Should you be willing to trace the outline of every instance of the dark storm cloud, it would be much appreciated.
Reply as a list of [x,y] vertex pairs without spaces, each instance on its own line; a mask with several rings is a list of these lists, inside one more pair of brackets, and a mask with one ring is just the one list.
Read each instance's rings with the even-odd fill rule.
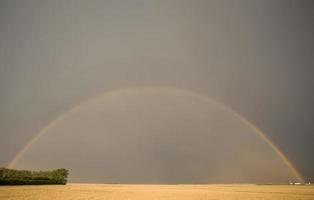
[[314,178],[313,170],[314,162],[313,153],[314,110],[313,105],[314,67],[313,54],[314,50],[313,7],[312,1],[0,1],[0,131],[1,135],[0,152],[0,164],[6,164],[16,153],[34,134],[62,112],[81,100],[105,91],[137,85],[170,85],[199,92],[219,100],[238,111],[257,125],[280,147],[307,178]]

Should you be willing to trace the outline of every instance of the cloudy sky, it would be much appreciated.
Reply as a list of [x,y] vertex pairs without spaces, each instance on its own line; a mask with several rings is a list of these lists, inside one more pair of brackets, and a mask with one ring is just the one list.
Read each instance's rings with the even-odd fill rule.
[[[307,180],[314,179],[314,122],[314,78],[314,42],[313,13],[314,5],[312,1],[270,1],[239,0],[235,1],[186,1],[182,0],[160,1],[141,0],[123,1],[8,1],[2,0],[0,6],[0,165],[6,165],[29,140],[53,120],[80,102],[106,92],[135,87],[169,87],[191,92],[222,103],[260,128],[289,159]],[[168,149],[166,153],[160,153],[163,160],[185,158],[176,147],[185,144],[191,144],[197,146],[213,146],[210,141],[204,145],[199,139],[189,143],[192,138],[203,138],[208,128],[222,137],[235,132],[236,136],[231,137],[227,143],[235,139],[250,137],[248,132],[255,132],[239,125],[223,110],[217,114],[215,106],[205,104],[203,100],[195,100],[193,95],[176,95],[167,91],[151,92],[137,92],[127,95],[121,94],[113,99],[101,98],[101,109],[96,109],[95,105],[89,105],[74,113],[47,132],[46,136],[34,144],[32,155],[24,158],[25,166],[38,167],[34,162],[46,156],[54,163],[64,162],[54,158],[61,152],[49,151],[51,142],[62,142],[58,136],[66,131],[74,131],[85,130],[85,133],[64,135],[66,143],[61,145],[63,151],[79,153],[80,146],[100,143],[87,138],[107,139],[99,136],[112,123],[122,122],[106,131],[106,135],[112,136],[121,133],[138,138],[143,138],[142,134],[163,134],[158,150]],[[127,179],[138,181],[184,181],[178,172],[171,180],[167,176],[163,179]],[[170,140],[164,137],[172,133],[174,129],[185,135],[195,131],[195,136],[184,139],[179,135]],[[262,145],[256,155],[271,157],[266,148],[252,137],[248,142]],[[194,116],[189,118],[190,127],[179,122],[184,114]],[[87,167],[77,170],[88,178]],[[83,124],[88,119],[94,119],[98,124]],[[215,127],[224,120],[223,124],[235,129]],[[127,163],[119,153],[117,163]],[[134,115],[138,116],[137,126],[133,127]],[[173,157],[165,158],[161,155],[173,152]],[[125,149],[120,145],[121,151],[130,150],[124,140]],[[75,138],[75,148],[71,149],[71,139]],[[113,181],[119,181],[124,178],[108,177]],[[219,139],[218,147],[223,147],[224,140]],[[251,147],[241,149],[243,156]],[[212,153],[208,156],[215,160],[218,155]],[[170,121],[162,121],[163,115],[168,116]],[[40,156],[35,153],[43,151],[48,154]],[[196,178],[190,181],[207,181]],[[95,176],[92,180],[103,181]],[[159,166],[157,175],[163,171]],[[147,124],[151,124],[153,129],[147,128]],[[122,142],[120,138],[111,142]],[[202,161],[207,155],[201,154]],[[104,117],[112,120],[104,122]],[[206,114],[198,115],[203,110]],[[241,147],[240,142],[234,147]],[[161,121],[156,122],[158,115]],[[174,167],[175,161],[169,167]],[[110,141],[107,146],[113,145]],[[216,179],[221,181],[228,179]]]

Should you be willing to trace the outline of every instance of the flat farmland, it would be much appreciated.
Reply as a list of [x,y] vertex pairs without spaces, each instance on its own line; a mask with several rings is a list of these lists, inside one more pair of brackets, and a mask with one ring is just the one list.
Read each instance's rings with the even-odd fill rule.
[[79,200],[87,199],[92,200],[126,200],[124,199],[133,200],[149,200],[171,200],[181,199],[186,200],[205,200],[209,199],[218,200],[223,199],[240,200],[244,200],[248,199],[252,200],[294,200],[298,199],[303,200],[314,200],[314,187],[303,185],[299,186],[289,185],[259,185],[227,184],[191,185],[141,185],[107,184],[68,184],[66,185],[24,186],[0,186],[0,199],[3,200]]

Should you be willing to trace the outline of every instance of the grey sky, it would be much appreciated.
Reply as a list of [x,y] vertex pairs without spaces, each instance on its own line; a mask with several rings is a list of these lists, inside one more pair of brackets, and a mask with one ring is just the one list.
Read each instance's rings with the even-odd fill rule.
[[314,159],[312,155],[314,138],[313,76],[314,72],[313,1],[152,1],[39,1],[1,1],[0,10],[0,165],[7,163],[32,136],[57,116],[77,103],[92,96],[115,89],[136,86],[171,86],[198,92],[220,101],[232,108],[262,129],[298,168],[307,179],[314,179]]

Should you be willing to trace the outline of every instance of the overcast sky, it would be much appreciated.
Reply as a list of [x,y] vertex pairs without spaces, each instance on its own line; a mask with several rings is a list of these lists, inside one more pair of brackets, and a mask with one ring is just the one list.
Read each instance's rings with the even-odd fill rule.
[[[108,91],[138,86],[169,86],[198,93],[221,102],[249,120],[262,130],[284,153],[307,179],[314,179],[314,122],[314,89],[314,30],[313,26],[314,12],[314,5],[312,1],[267,0],[209,1],[186,1],[182,0],[160,1],[138,0],[126,1],[27,1],[1,0],[0,5],[0,165],[4,165],[41,129],[58,116],[79,102]],[[190,98],[184,98],[183,102],[167,93],[163,93],[156,99],[161,98],[161,103],[140,115],[139,119],[145,119],[142,124],[153,123],[146,118],[148,112],[158,115],[161,111],[157,109],[166,105],[175,107],[171,115],[175,118],[191,112],[198,118],[196,112],[204,103],[196,102],[197,106],[187,104]],[[122,105],[130,105],[133,97],[145,105],[152,101],[141,94],[130,97],[122,96]],[[177,126],[154,123],[156,127],[160,126],[167,135]],[[191,130],[203,133],[208,129],[193,121]],[[80,123],[80,127],[90,127],[86,139],[93,136],[93,127]],[[126,119],[133,117],[128,113],[122,113],[124,123],[132,123]],[[105,104],[108,100],[104,100],[104,107],[121,105],[113,102]],[[175,102],[181,102],[187,110],[181,111]],[[57,135],[59,128],[52,129],[47,135]],[[45,150],[45,145],[38,142],[38,151]],[[223,129],[219,129],[221,135],[230,134]],[[168,105],[166,99],[171,97],[175,99]],[[75,117],[84,116],[84,112],[80,111]],[[210,112],[205,119],[212,119]],[[71,130],[70,124],[63,130]],[[104,113],[93,116],[104,117]],[[226,119],[226,124],[234,122]],[[180,130],[185,128],[178,123]],[[170,146],[177,144],[173,140]],[[49,143],[48,136],[44,142]],[[112,133],[118,130],[111,128]]]

